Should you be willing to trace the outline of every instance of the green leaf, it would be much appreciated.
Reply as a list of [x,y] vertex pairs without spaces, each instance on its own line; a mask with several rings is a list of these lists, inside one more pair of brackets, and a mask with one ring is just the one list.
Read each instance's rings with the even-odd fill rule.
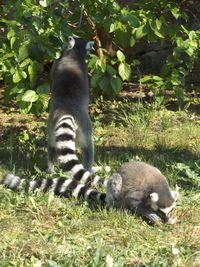
[[156,26],[159,31],[162,25],[162,21],[157,18],[155,22],[156,22]]
[[117,77],[112,77],[110,81],[112,89],[113,89],[116,94],[117,94],[121,91],[122,87],[122,82],[121,78]]
[[22,78],[22,76],[19,70],[16,70],[12,77],[13,82],[16,83],[20,82]]
[[159,20],[155,20],[155,18],[153,18],[149,20],[149,25],[152,30],[156,36],[158,36],[160,38],[164,38],[164,37],[160,32],[159,30],[161,26],[161,24],[159,24]]
[[30,58],[26,58],[20,65],[20,69],[21,67],[22,69],[28,65],[30,64],[31,60]]
[[154,29],[154,34],[160,38],[165,38],[159,31],[155,30]]
[[91,79],[90,82],[91,82],[91,86],[93,87],[97,87],[99,82],[100,82],[101,76],[97,75],[99,74],[94,74]]
[[99,85],[102,91],[106,91],[109,87],[109,81],[108,77],[104,76],[102,80],[101,78],[101,82],[100,80]]
[[138,28],[140,24],[140,19],[136,16],[129,14],[131,15],[127,15],[128,22],[129,22],[133,29],[134,28]]
[[36,80],[37,76],[37,74],[39,67],[38,62],[37,64],[34,60],[28,67],[29,81],[30,79],[31,84],[34,84]]
[[96,63],[96,66],[99,67],[100,67],[101,72],[105,72],[106,68],[106,61],[105,57],[101,57],[103,58],[98,59]]
[[21,99],[22,101],[27,102],[34,102],[38,100],[38,96],[35,91],[31,90],[27,90],[23,95]]
[[10,42],[10,46],[12,50],[13,48],[13,46],[15,42],[16,38],[17,37],[12,36],[14,37],[11,37]]
[[20,101],[18,103],[22,113],[25,114],[29,112],[32,106],[32,102],[28,102]]
[[131,68],[129,64],[121,62],[119,65],[118,69],[120,77],[121,77],[123,81],[125,80],[129,80],[131,73]]
[[118,59],[120,62],[124,62],[125,60],[125,56],[119,49],[116,54]]
[[[14,29],[10,29],[7,34],[7,35],[8,40],[12,40],[10,39],[15,36],[15,32]],[[0,19],[0,21],[1,21],[1,20]]]
[[130,34],[128,32],[119,30],[116,30],[115,33],[115,40],[118,45],[123,47],[124,48],[129,46],[130,38]]
[[50,91],[50,87],[49,84],[45,83],[45,84],[38,86],[37,90],[36,90],[39,95],[43,94],[44,95],[48,95]]
[[20,88],[16,86],[14,87],[9,91],[9,95],[13,95],[22,93],[24,90],[23,88]]
[[41,102],[44,109],[45,111],[48,107],[49,101],[49,96],[44,94],[40,94],[42,95],[39,95],[38,100],[39,101]]
[[137,40],[138,40],[145,36],[146,34],[147,36],[147,29],[146,25],[143,25],[139,27],[136,31],[135,36]]
[[140,82],[143,83],[147,82],[152,80],[152,76],[146,75],[144,77],[140,79]]
[[130,41],[130,46],[133,47],[134,46],[136,42],[133,36],[131,36]]
[[117,71],[112,67],[113,66],[107,65],[106,70],[109,74],[111,76],[116,75]]
[[27,75],[25,71],[20,71],[22,77],[25,79],[27,78]]
[[175,7],[173,8],[171,8],[171,12],[173,16],[177,19],[180,17],[180,12],[179,8]]
[[110,26],[110,28],[109,32],[111,33],[115,31],[115,24],[113,22]]
[[22,61],[26,58],[28,57],[28,50],[27,45],[22,45],[24,46],[20,46],[18,53],[19,57],[19,60]]

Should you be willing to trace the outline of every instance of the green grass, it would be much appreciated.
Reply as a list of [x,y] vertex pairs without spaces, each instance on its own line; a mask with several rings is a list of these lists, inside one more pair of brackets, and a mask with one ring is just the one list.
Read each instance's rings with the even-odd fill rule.
[[[51,193],[43,194],[39,192],[32,194],[19,193],[0,187],[0,266],[35,266],[61,267],[68,266],[109,266],[168,267],[175,266],[186,267],[191,266],[200,267],[200,115],[184,111],[173,112],[165,109],[157,110],[150,106],[116,102],[106,102],[102,104],[98,103],[91,107],[93,121],[95,149],[95,162],[104,168],[100,173],[105,177],[109,175],[105,170],[105,166],[110,166],[113,173],[124,162],[134,159],[143,160],[158,167],[166,176],[169,180],[171,187],[179,186],[181,195],[174,213],[178,220],[176,225],[166,225],[150,226],[139,217],[126,212],[94,208],[83,202],[55,197]],[[16,113],[0,112],[4,119],[1,128],[0,159],[0,179],[7,172],[13,171],[31,179],[41,176],[48,176],[45,171],[47,166],[46,159],[46,145],[45,130],[46,114],[41,118],[37,118],[30,115],[25,117]]]

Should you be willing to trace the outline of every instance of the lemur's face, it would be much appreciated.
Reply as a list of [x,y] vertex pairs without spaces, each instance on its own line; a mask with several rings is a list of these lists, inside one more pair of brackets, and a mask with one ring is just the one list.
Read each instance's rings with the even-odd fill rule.
[[170,218],[172,211],[175,207],[176,206],[176,202],[179,196],[179,193],[176,191],[171,191],[171,194],[174,200],[170,206],[166,207],[160,207],[158,204],[159,197],[157,193],[155,192],[151,194],[150,195],[150,205],[152,210],[157,211],[162,219],[167,220]]

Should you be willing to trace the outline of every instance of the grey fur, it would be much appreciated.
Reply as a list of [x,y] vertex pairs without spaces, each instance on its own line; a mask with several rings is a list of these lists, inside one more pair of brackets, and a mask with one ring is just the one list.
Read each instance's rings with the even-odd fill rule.
[[[153,221],[160,219],[161,215],[164,221],[167,221],[169,218],[169,212],[174,208],[176,199],[173,196],[172,192],[169,187],[167,180],[161,173],[158,169],[150,165],[143,162],[135,162],[133,161],[128,163],[123,164],[117,173],[113,174],[108,181],[107,185],[106,200],[108,206],[113,207],[126,209],[134,211],[135,210],[142,215]],[[158,200],[154,202],[151,197],[152,193],[158,196]],[[161,213],[161,211],[164,211],[167,210],[168,214]]]
[[[55,163],[56,164],[57,162],[64,171],[68,171],[72,170],[65,165],[60,163],[59,153],[63,153],[64,149],[60,151],[57,146],[56,139],[56,128],[59,122],[62,118],[66,117],[61,128],[68,127],[76,134],[70,137],[73,137],[69,140],[77,143],[80,148],[83,162],[83,166],[78,169],[84,169],[90,171],[91,171],[94,155],[92,136],[92,130],[91,121],[88,112],[89,95],[88,78],[87,68],[86,66],[85,59],[87,52],[87,48],[91,48],[91,42],[86,42],[84,39],[70,37],[67,46],[63,49],[61,57],[54,62],[51,72],[52,82],[52,94],[48,122],[48,159],[49,171],[53,172]],[[70,127],[70,123],[69,119],[74,119],[73,127]],[[76,164],[82,165],[81,164],[76,157]],[[67,146],[67,140],[65,140],[66,148]],[[76,172],[72,173],[76,175]]]

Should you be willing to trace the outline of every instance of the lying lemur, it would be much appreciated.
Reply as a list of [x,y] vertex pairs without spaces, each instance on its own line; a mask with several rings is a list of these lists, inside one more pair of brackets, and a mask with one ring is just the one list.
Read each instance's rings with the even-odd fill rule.
[[59,177],[51,179],[47,179],[43,178],[32,181],[26,180],[12,174],[8,174],[3,181],[3,184],[9,188],[14,190],[22,188],[23,183],[28,190],[29,191],[34,191],[37,189],[44,191],[52,191],[57,195],[64,197],[74,197],[78,199],[82,198],[87,201],[95,200],[99,203],[108,207],[112,207],[134,211],[143,216],[147,219],[154,223],[160,220],[167,222],[171,216],[171,212],[175,206],[178,196],[178,192],[170,190],[167,180],[157,168],[143,162],[131,161],[131,162],[123,164],[120,169],[109,178],[106,187],[106,193],[100,192],[86,185],[80,183],[74,179],[67,179],[63,177]]

